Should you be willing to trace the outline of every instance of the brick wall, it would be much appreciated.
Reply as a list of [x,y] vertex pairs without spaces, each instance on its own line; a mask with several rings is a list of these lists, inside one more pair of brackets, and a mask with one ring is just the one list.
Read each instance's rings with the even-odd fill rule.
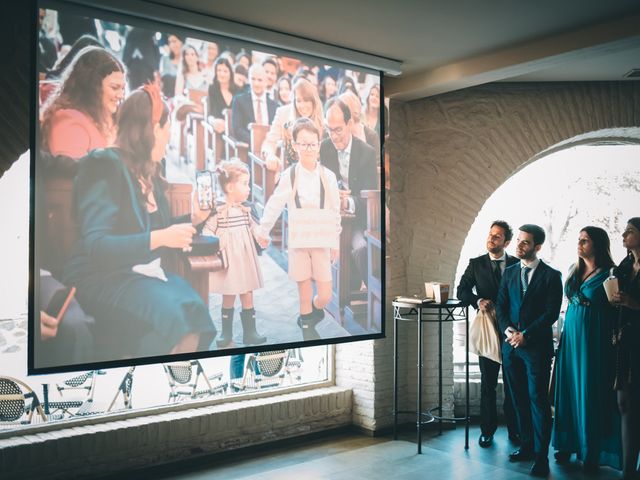
[[[256,403],[239,410],[231,404],[168,414],[149,424],[149,417],[74,429],[81,439],[70,437],[70,430],[0,440],[0,461],[2,473],[22,470],[30,476],[40,472],[68,472],[69,464],[90,471],[99,467],[105,472],[220,451],[351,424],[373,431],[392,425],[393,329],[391,299],[398,294],[422,292],[424,280],[452,283],[466,233],[485,201],[495,189],[536,155],[569,139],[585,140],[591,133],[607,129],[606,135],[612,138],[628,136],[627,128],[640,125],[640,86],[637,82],[568,84],[491,84],[409,103],[391,102],[391,137],[386,146],[390,154],[391,188],[386,198],[390,216],[386,252],[386,339],[336,346],[336,389],[328,395],[325,390],[295,393],[291,398],[273,397],[263,407]],[[401,409],[413,409],[415,402],[417,340],[414,326],[406,326],[399,334],[399,400]],[[433,405],[437,397],[437,326],[426,327],[424,383],[425,405]],[[452,352],[453,330],[449,325],[444,329],[444,414],[453,411],[454,399]],[[76,463],[74,453],[87,464]],[[135,424],[144,426],[143,430],[132,429]]]
[[[374,418],[365,423],[380,428],[391,424],[392,344],[391,300],[396,294],[421,292],[424,280],[453,283],[459,256],[469,228],[488,197],[514,173],[544,151],[603,138],[616,139],[639,135],[628,128],[640,126],[640,84],[636,82],[591,82],[583,83],[490,84],[407,103],[392,102],[390,136],[386,148],[390,155],[391,188],[386,197],[390,216],[387,249],[387,340],[374,343],[374,377],[376,381]],[[400,334],[401,370],[401,408],[414,408],[417,342],[415,328],[408,328]],[[437,396],[437,330],[432,325],[425,334],[425,404],[433,404]],[[444,343],[444,405],[450,412],[454,403],[452,352],[452,327],[446,326]],[[472,405],[478,400],[473,385],[471,389]],[[463,389],[455,397],[464,398]]]

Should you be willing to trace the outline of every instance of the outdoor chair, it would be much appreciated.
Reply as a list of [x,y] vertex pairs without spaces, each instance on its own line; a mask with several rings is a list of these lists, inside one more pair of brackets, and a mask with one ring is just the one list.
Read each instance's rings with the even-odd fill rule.
[[132,409],[132,397],[133,375],[136,367],[134,366],[128,369],[123,378],[123,379],[117,389],[116,393],[107,410],[107,412],[111,412],[119,396],[122,395],[123,399],[123,409]]
[[234,390],[239,391],[277,387],[282,385],[286,376],[290,377],[290,373],[287,369],[287,363],[289,356],[289,350],[278,350],[274,351],[264,352],[249,355],[245,367],[244,374],[240,381],[233,384]]
[[[54,413],[59,410],[72,416],[79,416],[100,413],[98,412],[91,412],[96,381],[96,376],[107,373],[100,370],[92,370],[68,379],[55,385],[55,387],[61,400],[50,401],[47,394],[44,399],[44,406],[46,414],[50,412]],[[65,392],[71,392],[71,396],[65,396]]]
[[200,362],[196,360],[191,361],[177,362],[162,364],[167,377],[170,389],[169,398],[169,402],[177,402],[184,398],[195,399],[207,396],[227,393],[226,392],[228,384],[222,381],[223,374],[219,372],[213,375],[208,376],[205,372]]
[[43,421],[47,421],[47,417],[44,412],[37,396],[33,390],[25,383],[17,379],[10,377],[0,377],[0,425],[7,424],[28,424],[32,423],[34,412],[37,413],[37,417]]

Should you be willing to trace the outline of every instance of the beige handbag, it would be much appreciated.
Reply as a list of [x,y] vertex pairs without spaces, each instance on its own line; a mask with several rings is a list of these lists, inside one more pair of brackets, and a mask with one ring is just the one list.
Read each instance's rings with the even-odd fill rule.
[[502,364],[500,338],[496,325],[497,324],[495,309],[492,308],[486,311],[479,310],[475,318],[472,322],[469,328],[469,350],[470,352]]

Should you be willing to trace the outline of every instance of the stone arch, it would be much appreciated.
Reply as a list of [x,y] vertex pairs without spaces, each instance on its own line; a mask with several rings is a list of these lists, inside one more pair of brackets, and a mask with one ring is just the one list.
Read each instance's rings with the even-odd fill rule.
[[[640,123],[640,85],[636,82],[590,82],[586,83],[513,83],[491,84],[416,101],[391,110],[402,117],[397,123],[406,125],[407,131],[402,141],[389,141],[392,182],[390,205],[394,235],[403,238],[401,257],[406,273],[406,290],[417,291],[424,280],[453,282],[459,255],[467,233],[475,218],[489,196],[512,175],[532,161],[557,149],[580,143],[621,141],[637,142]],[[403,205],[403,217],[394,219],[394,204]],[[389,248],[394,259],[394,243]]]

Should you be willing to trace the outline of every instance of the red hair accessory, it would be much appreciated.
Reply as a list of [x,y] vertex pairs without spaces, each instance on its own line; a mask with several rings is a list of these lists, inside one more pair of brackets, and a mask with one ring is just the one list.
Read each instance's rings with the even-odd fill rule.
[[159,123],[164,108],[160,90],[155,84],[147,83],[142,88],[149,96],[151,100],[152,108],[151,118],[153,124]]

